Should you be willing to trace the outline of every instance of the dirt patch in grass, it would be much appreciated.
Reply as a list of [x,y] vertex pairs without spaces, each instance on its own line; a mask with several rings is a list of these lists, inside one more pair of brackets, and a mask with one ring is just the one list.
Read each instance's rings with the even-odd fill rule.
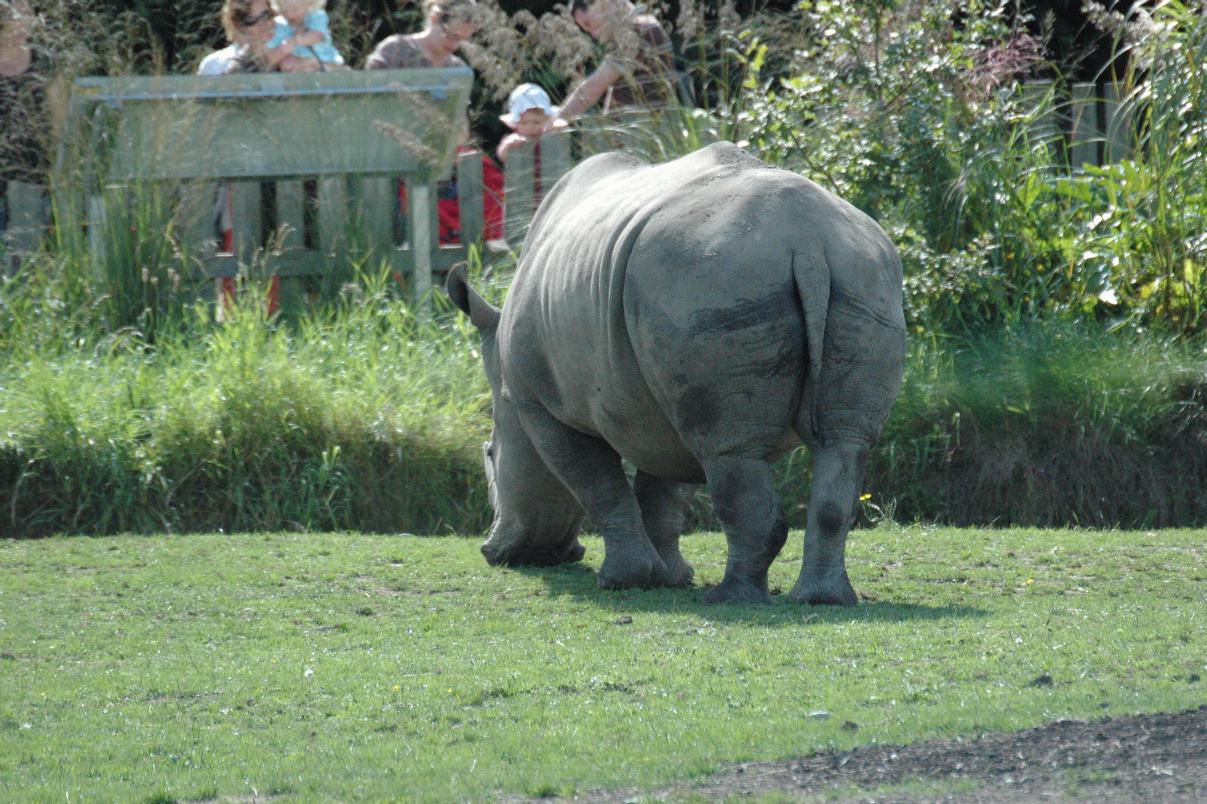
[[710,800],[758,797],[836,801],[912,802],[931,801],[1020,802],[1046,801],[1207,802],[1207,705],[1185,712],[1109,718],[1090,722],[1062,721],[1018,732],[987,734],[975,739],[929,740],[906,746],[875,746],[784,761],[743,763],[723,771],[705,781],[644,794],[633,791],[606,791],[576,796],[574,800],[597,802],[670,799]]

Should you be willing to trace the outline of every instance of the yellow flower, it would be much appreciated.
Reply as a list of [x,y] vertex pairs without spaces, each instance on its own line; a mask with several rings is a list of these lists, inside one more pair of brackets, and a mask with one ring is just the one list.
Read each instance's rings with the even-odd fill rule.
[[872,497],[872,493],[865,493],[859,496],[859,502],[865,502],[869,501]]
[[1033,578],[1029,578],[1025,580],[1024,585],[1027,586],[1033,585],[1035,581],[1034,580]]
[[401,686],[397,684],[393,686],[393,692],[397,693],[401,691]]

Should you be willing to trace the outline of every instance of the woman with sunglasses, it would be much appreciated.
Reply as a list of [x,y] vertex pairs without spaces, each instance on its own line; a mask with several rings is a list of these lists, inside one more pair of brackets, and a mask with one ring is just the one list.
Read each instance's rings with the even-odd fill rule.
[[199,66],[197,75],[219,75],[240,72],[256,72],[262,69],[261,61],[267,44],[274,35],[273,13],[267,0],[225,0],[221,12],[221,20],[228,42],[227,46],[204,57]]
[[[196,74],[211,76],[245,72],[259,72],[265,70],[263,59],[267,44],[274,36],[274,14],[267,0],[225,0],[220,13],[221,22],[228,41],[228,46],[203,57]],[[213,220],[218,250],[229,253],[233,250],[234,221],[231,185],[224,182],[219,185],[215,197]],[[225,303],[234,298],[235,282],[234,277],[218,277],[216,281],[216,291],[220,302]]]

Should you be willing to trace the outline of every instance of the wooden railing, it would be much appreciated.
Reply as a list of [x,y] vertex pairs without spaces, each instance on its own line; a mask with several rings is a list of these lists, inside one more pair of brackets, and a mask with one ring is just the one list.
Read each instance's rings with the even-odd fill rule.
[[[374,73],[333,73],[297,82],[280,76],[239,76],[221,86],[214,78],[174,77],[180,86],[165,85],[165,79],[85,79],[73,104],[103,110],[89,119],[89,137],[107,136],[104,164],[92,164],[95,191],[77,212],[88,221],[92,251],[101,259],[106,210],[136,181],[177,180],[184,185],[180,223],[188,253],[194,256],[204,277],[232,277],[254,264],[258,273],[288,277],[322,274],[349,243],[391,264],[399,274],[409,277],[413,293],[421,297],[448,267],[466,258],[469,247],[484,241],[482,155],[464,153],[456,159],[461,223],[459,244],[440,244],[437,235],[436,195],[439,180],[451,173],[451,144],[441,159],[425,162],[404,148],[389,147],[390,137],[365,138],[388,127],[415,127],[415,110],[391,111],[388,101],[445,80],[445,95],[435,92],[437,100],[453,110],[467,98],[469,74],[437,76],[450,71],[418,70]],[[1074,170],[1127,158],[1136,136],[1132,108],[1113,85],[1075,84],[1063,96],[1048,82],[1030,82],[1022,89],[1036,112],[1032,132],[1054,144],[1053,160]],[[12,182],[8,186],[9,225],[5,236],[8,256],[14,262],[36,251],[43,236],[46,202],[42,188]],[[535,209],[533,148],[512,150],[505,174],[505,241],[517,250]],[[211,218],[216,181],[228,180],[233,191],[234,248],[223,252],[215,242]],[[547,136],[540,146],[539,186],[548,190],[571,165],[568,135]],[[221,137],[198,138],[178,109],[203,101],[205,113],[223,112]],[[330,125],[329,137],[308,137],[291,145],[264,135],[299,119]],[[349,76],[360,75],[361,107],[347,106]],[[398,200],[398,180],[407,179],[409,213],[404,215]],[[325,147],[331,136],[353,140]],[[165,129],[165,113],[179,119]],[[453,98],[451,89],[458,80],[460,96]],[[453,142],[449,132],[435,142]]]

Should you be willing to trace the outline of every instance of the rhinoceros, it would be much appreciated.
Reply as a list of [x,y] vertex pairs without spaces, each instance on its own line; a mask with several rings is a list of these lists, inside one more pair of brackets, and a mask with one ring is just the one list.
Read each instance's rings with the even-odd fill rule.
[[[585,552],[577,536],[586,511],[601,532],[605,553],[597,581],[602,589],[689,585],[694,573],[678,549],[684,520],[680,483],[706,483],[716,518],[726,533],[729,556],[722,581],[704,596],[707,602],[769,602],[768,569],[786,541],[788,527],[773,481],[772,461],[804,442],[810,451],[812,476],[802,568],[789,599],[812,604],[856,604],[845,563],[845,543],[856,512],[868,452],[882,432],[901,381],[905,349],[901,263],[888,237],[871,218],[816,184],[792,172],[775,168],[724,142],[656,166],[627,154],[609,153],[589,158],[563,176],[540,205],[522,248],[522,256],[501,312],[469,287],[463,268],[450,272],[445,289],[454,305],[469,316],[477,330],[493,398],[493,433],[484,450],[495,520],[481,551],[490,564],[553,564],[580,560]],[[631,483],[621,460],[636,469]]]

